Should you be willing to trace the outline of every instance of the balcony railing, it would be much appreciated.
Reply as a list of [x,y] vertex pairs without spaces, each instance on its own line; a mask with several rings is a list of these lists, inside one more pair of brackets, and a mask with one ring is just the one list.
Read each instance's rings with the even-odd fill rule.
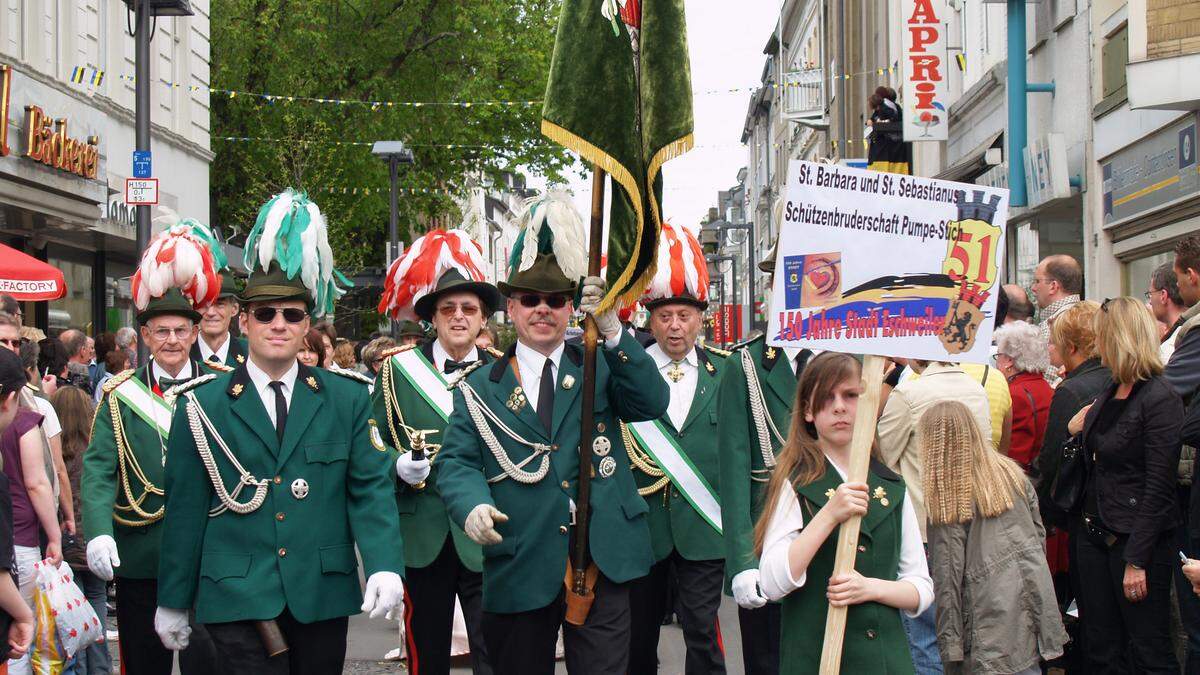
[[803,70],[791,71],[785,74],[783,99],[785,116],[792,119],[803,118],[816,118],[823,117],[825,109],[824,77],[822,68],[812,68]]

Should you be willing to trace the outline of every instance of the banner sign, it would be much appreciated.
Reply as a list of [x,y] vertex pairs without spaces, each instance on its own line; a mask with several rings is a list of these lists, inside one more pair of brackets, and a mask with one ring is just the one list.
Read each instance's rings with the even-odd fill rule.
[[904,99],[903,122],[903,137],[906,142],[919,141],[945,141],[948,137],[948,98],[949,90],[947,56],[946,24],[950,19],[946,0],[901,0],[900,13],[903,23],[901,31],[903,48],[902,66]]
[[779,240],[768,333],[771,345],[953,362],[988,362],[1000,271],[1004,258],[1004,239],[1008,200],[1008,190],[793,160],[788,170],[787,199]]

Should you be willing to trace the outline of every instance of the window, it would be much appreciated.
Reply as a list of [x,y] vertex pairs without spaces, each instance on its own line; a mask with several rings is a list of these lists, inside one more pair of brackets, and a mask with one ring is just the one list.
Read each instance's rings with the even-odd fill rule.
[[1107,38],[1102,48],[1101,66],[1101,86],[1102,100],[1096,107],[1095,114],[1099,115],[1109,111],[1127,100],[1126,77],[1126,66],[1128,62],[1128,27],[1126,23],[1114,33]]

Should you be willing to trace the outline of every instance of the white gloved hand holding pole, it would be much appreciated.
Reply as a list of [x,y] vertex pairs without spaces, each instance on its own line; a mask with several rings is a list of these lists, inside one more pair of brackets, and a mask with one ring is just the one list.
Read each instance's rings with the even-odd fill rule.
[[396,462],[396,471],[398,476],[406,483],[410,485],[415,486],[426,480],[430,474],[431,470],[431,464],[430,459],[414,460],[411,452],[403,452],[398,458]]
[[86,552],[87,563],[90,571],[100,578],[106,581],[111,581],[114,576],[114,569],[121,565],[116,543],[112,536],[106,535],[100,535],[88,541]]
[[765,606],[769,600],[762,594],[759,588],[760,574],[757,569],[750,569],[739,573],[733,577],[731,584],[734,598],[739,607],[746,609],[755,609]]
[[180,651],[188,646],[191,629],[189,625],[188,610],[161,607],[157,607],[154,619],[154,628],[164,646],[169,650]]
[[397,619],[403,616],[404,598],[403,581],[397,573],[383,571],[374,573],[367,579],[361,611],[369,613],[371,619],[386,613],[387,620]]
[[471,511],[466,520],[464,530],[471,540],[481,545],[492,545],[500,543],[504,538],[495,530],[495,523],[503,523],[508,521],[508,516],[489,504],[480,504]]
[[621,329],[620,321],[615,311],[610,311],[597,315],[596,310],[605,292],[607,284],[604,279],[597,277],[586,277],[583,282],[580,304],[580,310],[593,316],[600,334],[605,340],[609,340],[618,335]]

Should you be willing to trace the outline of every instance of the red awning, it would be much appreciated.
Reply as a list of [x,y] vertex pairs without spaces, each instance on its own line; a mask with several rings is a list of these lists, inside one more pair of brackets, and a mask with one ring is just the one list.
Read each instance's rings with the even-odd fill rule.
[[0,244],[0,293],[11,295],[18,301],[36,301],[55,300],[64,297],[67,290],[64,277],[60,270],[44,262],[8,246]]

